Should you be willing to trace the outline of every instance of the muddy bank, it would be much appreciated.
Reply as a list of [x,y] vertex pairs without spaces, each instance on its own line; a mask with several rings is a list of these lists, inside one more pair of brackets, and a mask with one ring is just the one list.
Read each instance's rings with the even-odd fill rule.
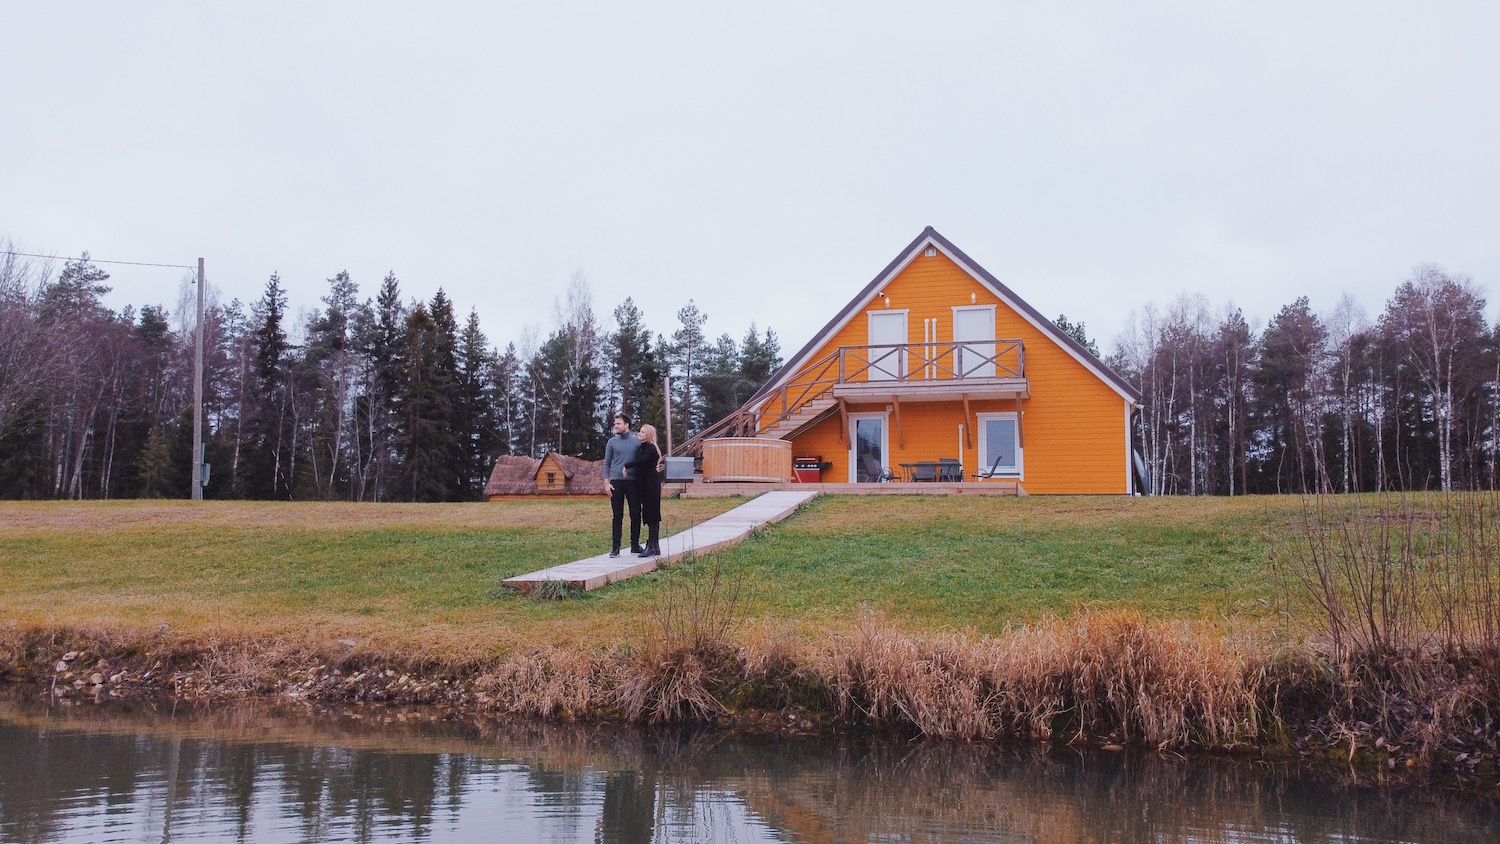
[[1500,684],[1486,667],[1415,658],[1401,665],[1334,665],[1310,647],[1276,647],[1266,638],[1187,623],[1148,622],[1135,613],[1091,613],[1022,628],[998,637],[908,635],[872,620],[816,646],[790,647],[769,636],[742,642],[686,640],[592,649],[542,647],[483,660],[420,658],[372,650],[353,640],[318,642],[273,638],[205,639],[161,633],[135,635],[67,628],[0,631],[0,679],[41,697],[78,702],[160,695],[189,703],[257,699],[326,703],[417,705],[448,714],[481,717],[527,716],[554,721],[701,724],[752,731],[805,733],[867,731],[967,741],[1021,741],[1269,755],[1349,768],[1371,777],[1460,779],[1469,787],[1496,790]]

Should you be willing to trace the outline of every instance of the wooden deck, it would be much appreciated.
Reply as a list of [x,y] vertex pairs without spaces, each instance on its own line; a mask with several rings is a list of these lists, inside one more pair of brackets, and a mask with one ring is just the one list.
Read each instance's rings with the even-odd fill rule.
[[1018,482],[1010,481],[956,482],[815,483],[784,482],[776,483],[749,483],[723,482],[707,483],[702,481],[691,483],[668,483],[663,485],[663,495],[677,495],[684,498],[702,498],[761,495],[769,491],[810,491],[818,494],[841,495],[976,495],[982,496],[1005,495],[1026,495],[1025,491]]
[[[769,484],[728,484],[707,486],[740,486],[752,488],[757,497],[743,505],[660,541],[662,556],[641,558],[624,551],[620,557],[610,558],[607,553],[506,579],[505,586],[528,592],[543,582],[559,581],[571,587],[589,590],[655,570],[658,566],[678,560],[690,554],[702,554],[741,542],[756,528],[782,520],[820,493],[806,484],[795,490],[768,490]],[[746,494],[725,491],[725,495]]]

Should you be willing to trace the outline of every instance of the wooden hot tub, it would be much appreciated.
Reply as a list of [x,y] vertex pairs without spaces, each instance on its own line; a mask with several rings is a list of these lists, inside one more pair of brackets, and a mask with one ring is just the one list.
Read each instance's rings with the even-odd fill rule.
[[792,480],[792,444],[788,441],[768,438],[738,437],[709,439],[704,442],[702,451],[703,463],[702,477],[705,482],[784,482]]

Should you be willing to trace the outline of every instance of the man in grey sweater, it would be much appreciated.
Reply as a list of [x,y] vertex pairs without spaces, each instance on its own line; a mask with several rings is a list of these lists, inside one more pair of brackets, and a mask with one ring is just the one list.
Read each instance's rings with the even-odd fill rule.
[[642,550],[639,545],[641,525],[641,513],[635,480],[626,474],[626,465],[635,459],[640,440],[631,432],[629,416],[622,412],[614,415],[614,434],[606,444],[603,465],[603,473],[610,486],[612,513],[612,548],[609,557],[618,557],[621,551],[622,525],[625,506],[628,502],[630,518],[631,553],[639,554]]

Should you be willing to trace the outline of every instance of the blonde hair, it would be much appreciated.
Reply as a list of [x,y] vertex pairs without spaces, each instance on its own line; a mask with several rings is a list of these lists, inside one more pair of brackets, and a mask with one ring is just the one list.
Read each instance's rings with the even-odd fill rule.
[[656,431],[655,427],[649,424],[642,424],[639,429],[639,433],[644,440],[654,445],[658,445]]

